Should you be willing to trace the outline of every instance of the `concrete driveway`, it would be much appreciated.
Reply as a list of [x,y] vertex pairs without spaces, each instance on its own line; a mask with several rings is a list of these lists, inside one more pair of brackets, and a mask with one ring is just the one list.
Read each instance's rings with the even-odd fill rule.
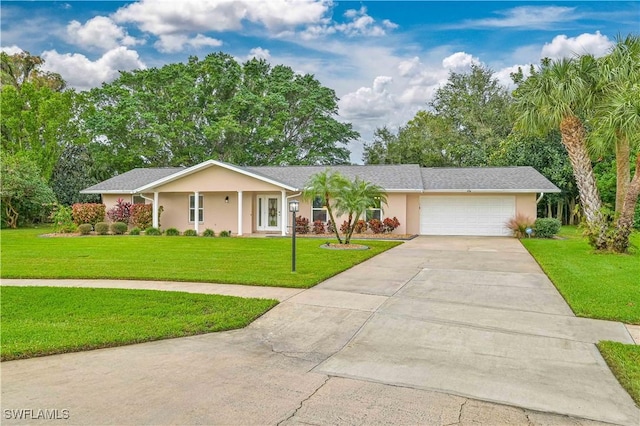
[[637,426],[640,422],[640,412],[610,372],[593,343],[604,339],[633,343],[628,331],[619,323],[576,318],[538,266],[517,240],[508,238],[420,237],[378,256],[311,289],[293,295],[246,329],[101,350],[2,363],[2,424],[23,423],[14,419],[21,409],[42,410],[68,410],[69,419],[53,421],[68,424],[380,424],[594,424],[600,422]]

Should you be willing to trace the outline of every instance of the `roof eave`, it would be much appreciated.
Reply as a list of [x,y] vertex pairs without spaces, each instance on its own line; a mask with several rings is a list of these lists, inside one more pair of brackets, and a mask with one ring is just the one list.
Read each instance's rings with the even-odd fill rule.
[[427,193],[559,193],[562,192],[558,189],[426,189],[422,192]]
[[98,189],[94,190],[90,190],[87,189],[79,191],[80,194],[133,194],[138,193],[134,190],[100,190]]

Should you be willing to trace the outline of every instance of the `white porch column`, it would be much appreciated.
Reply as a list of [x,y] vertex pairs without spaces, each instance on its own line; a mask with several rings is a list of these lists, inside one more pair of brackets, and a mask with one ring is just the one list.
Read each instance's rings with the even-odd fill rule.
[[199,221],[200,217],[199,210],[199,192],[195,190],[194,195],[194,225],[194,229],[198,234],[199,230]]
[[289,216],[288,208],[287,204],[286,191],[282,189],[281,194],[281,201],[281,233],[284,237],[287,233],[288,220]]
[[243,207],[243,193],[242,191],[238,191],[238,235],[242,235],[243,233],[242,225]]
[[152,209],[152,225],[155,229],[159,227],[159,194],[158,192],[154,192],[153,202]]

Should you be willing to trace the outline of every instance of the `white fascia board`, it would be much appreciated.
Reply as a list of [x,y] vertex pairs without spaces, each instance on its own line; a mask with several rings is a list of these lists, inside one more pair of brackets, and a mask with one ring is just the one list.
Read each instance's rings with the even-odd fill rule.
[[542,192],[547,193],[557,193],[561,192],[560,190],[542,189],[431,189],[427,190],[424,190],[423,193],[538,193]]
[[298,189],[268,178],[261,176],[255,174],[234,166],[227,163],[220,162],[215,160],[208,160],[206,161],[173,174],[138,188],[134,190],[134,193],[143,192],[150,189],[175,180],[211,166],[218,166],[256,179],[279,187],[291,191],[295,191]]
[[384,192],[389,193],[422,193],[423,191],[423,189],[384,189]]

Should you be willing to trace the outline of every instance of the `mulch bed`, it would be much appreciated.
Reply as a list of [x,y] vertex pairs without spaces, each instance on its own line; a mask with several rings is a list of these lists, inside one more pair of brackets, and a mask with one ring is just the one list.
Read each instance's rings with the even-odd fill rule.
[[[381,240],[410,240],[418,236],[415,234],[378,234],[368,233],[356,234],[354,233],[351,238],[353,240],[374,239]],[[295,238],[312,238],[331,239],[335,239],[335,234],[301,234],[297,233]],[[341,238],[345,237],[341,233]]]

